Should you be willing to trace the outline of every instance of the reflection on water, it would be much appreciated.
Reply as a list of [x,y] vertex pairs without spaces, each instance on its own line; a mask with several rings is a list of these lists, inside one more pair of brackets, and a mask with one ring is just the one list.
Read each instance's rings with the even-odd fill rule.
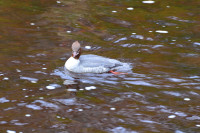
[[[72,1],[65,0],[59,1],[49,1],[45,0],[16,2],[18,1],[1,1],[0,4],[0,78],[0,103],[1,107],[0,120],[0,132],[14,133],[19,132],[56,132],[60,133],[67,132],[102,132],[125,133],[148,132],[173,132],[177,133],[190,132],[198,132],[200,129],[199,103],[200,87],[200,48],[199,31],[198,2],[194,0],[190,1],[107,1],[106,0],[96,1],[89,0],[85,1],[76,0]],[[120,70],[125,71],[129,74],[123,75],[115,75],[110,73],[98,74],[77,74],[69,72],[63,69],[64,62],[71,56],[71,43],[79,39],[83,48],[83,54],[94,54],[118,60],[124,62],[124,66]]]

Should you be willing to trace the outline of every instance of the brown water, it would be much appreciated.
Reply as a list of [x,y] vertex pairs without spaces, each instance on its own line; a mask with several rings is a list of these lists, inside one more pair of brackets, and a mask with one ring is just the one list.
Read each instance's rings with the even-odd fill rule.
[[[93,133],[110,132],[117,133],[156,132],[195,133],[200,131],[200,28],[199,8],[200,4],[198,0],[187,0],[177,1],[171,0],[165,1],[157,0],[150,4],[137,0],[101,0],[97,1],[91,0],[64,0],[60,1],[38,0],[2,0],[0,4],[0,115],[0,132],[6,132],[10,133],[21,132],[26,133],[30,132],[45,133]],[[84,54],[94,54],[116,59],[130,64],[132,69],[128,75],[98,74],[89,74],[79,75],[74,78],[70,75],[66,75],[62,69],[65,62],[71,55],[71,43],[78,39],[82,45]]]

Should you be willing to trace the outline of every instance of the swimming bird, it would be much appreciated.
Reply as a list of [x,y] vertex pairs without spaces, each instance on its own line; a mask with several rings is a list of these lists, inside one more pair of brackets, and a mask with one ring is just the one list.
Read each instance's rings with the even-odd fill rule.
[[65,62],[65,68],[70,71],[76,73],[106,73],[121,74],[127,74],[125,73],[119,72],[115,72],[115,71],[119,66],[123,66],[123,63],[117,60],[113,59],[111,59],[104,57],[96,55],[88,54],[90,55],[81,55],[81,46],[79,42],[77,41],[75,41],[72,45],[72,54],[70,58]]

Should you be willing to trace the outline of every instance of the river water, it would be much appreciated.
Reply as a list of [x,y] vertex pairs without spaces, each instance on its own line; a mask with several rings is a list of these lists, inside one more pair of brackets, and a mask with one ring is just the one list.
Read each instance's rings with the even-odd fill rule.
[[[200,32],[199,1],[195,0],[188,0],[176,1],[172,0],[164,1],[159,0],[153,1],[131,0],[101,0],[97,1],[91,0],[63,0],[59,1],[37,0],[2,0],[0,3],[0,110],[0,132],[15,133],[15,132],[26,133],[30,132],[43,133],[107,133],[135,133],[158,132],[187,133],[195,133],[200,131]],[[116,75],[108,73],[104,74],[82,74],[73,76],[65,73],[63,69],[64,64],[71,54],[71,44],[77,40],[81,43],[83,54],[94,54],[119,60],[129,65],[125,70],[129,73],[125,75]]]

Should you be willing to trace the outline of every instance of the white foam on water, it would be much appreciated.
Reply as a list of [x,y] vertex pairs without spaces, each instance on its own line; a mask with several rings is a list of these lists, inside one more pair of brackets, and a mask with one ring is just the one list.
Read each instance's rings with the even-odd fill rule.
[[157,30],[154,32],[161,33],[168,33],[168,31],[161,30]]
[[9,80],[9,78],[7,77],[5,77],[1,80]]
[[16,133],[16,131],[10,130],[5,131],[8,133]]
[[172,119],[176,117],[176,115],[172,115],[168,116],[168,118]]
[[47,89],[51,90],[56,88],[57,87],[51,86],[46,86]]
[[32,115],[30,114],[25,114],[26,117],[30,117]]
[[61,85],[57,84],[50,84],[47,86],[45,87],[50,90],[55,89],[61,87]]
[[86,49],[91,49],[91,46],[85,46]]
[[88,86],[90,87],[85,87],[85,90],[92,90],[97,88],[94,86]]
[[185,101],[190,101],[192,99],[188,98],[184,98]]
[[62,2],[60,1],[55,1],[59,4]]
[[113,13],[117,13],[117,11],[112,11]]
[[78,109],[78,111],[83,111],[83,109]]
[[112,107],[114,108],[110,108],[110,110],[116,110],[116,108]]
[[151,0],[150,0],[148,1],[142,1],[142,3],[147,4],[152,4],[156,2]]
[[132,7],[128,7],[127,10],[134,10],[134,8]]
[[35,23],[30,23],[31,26],[35,25]]
[[16,69],[16,71],[20,73],[21,71],[22,70]]

